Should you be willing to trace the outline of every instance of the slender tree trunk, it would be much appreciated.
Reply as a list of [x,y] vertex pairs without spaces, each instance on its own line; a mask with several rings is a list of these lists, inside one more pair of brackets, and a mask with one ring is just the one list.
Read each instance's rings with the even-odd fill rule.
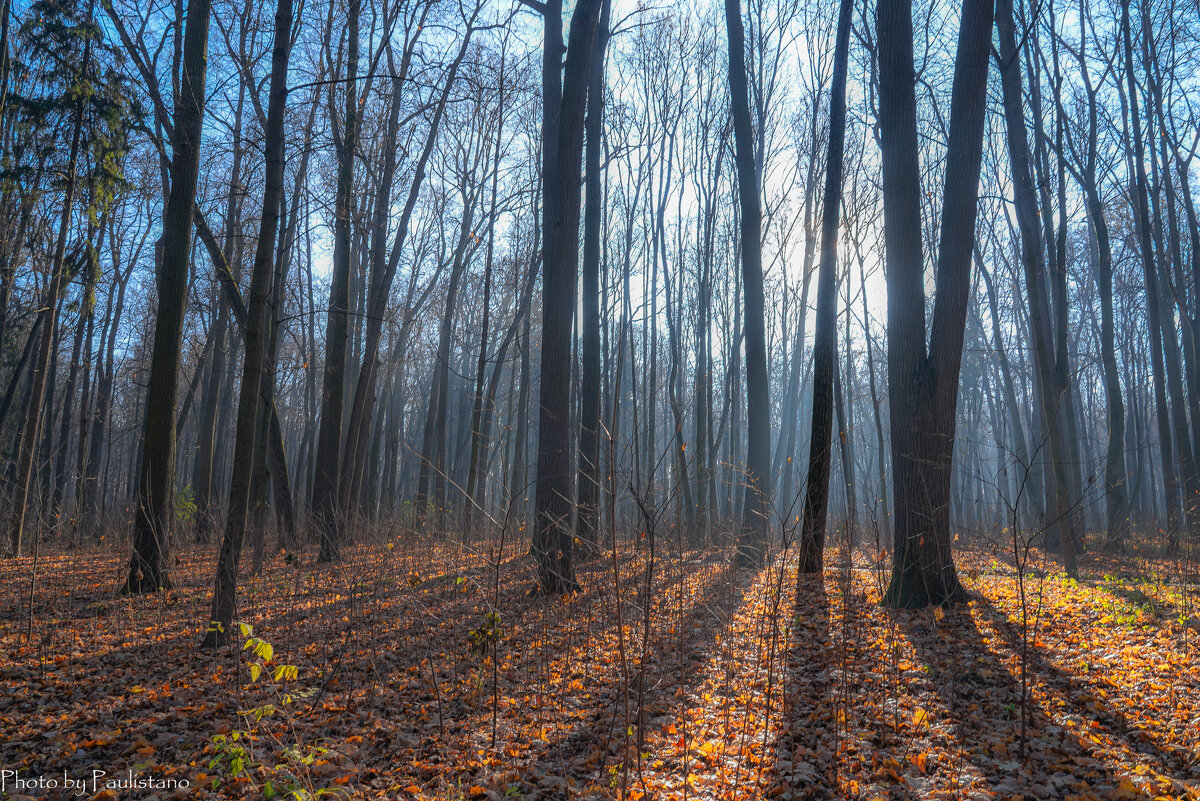
[[578,468],[577,537],[594,549],[598,541],[601,387],[600,297],[601,227],[601,139],[603,127],[605,49],[607,45],[611,0],[603,0],[587,95],[585,169],[585,205],[582,274],[581,330],[582,372],[580,384],[580,416]]
[[228,346],[229,313],[226,305],[220,299],[219,289],[215,294],[219,308],[211,333],[213,347],[208,379],[202,397],[200,415],[198,419],[198,443],[193,469],[193,488],[196,507],[196,538],[198,542],[207,542],[214,523],[213,504],[213,484],[214,462],[218,432],[218,407],[226,366],[226,353]]
[[[1125,411],[1114,342],[1115,319],[1113,301],[1113,261],[1110,235],[1097,182],[1098,136],[1099,131],[1097,93],[1092,83],[1086,55],[1087,34],[1086,19],[1086,3],[1080,2],[1080,41],[1078,51],[1079,72],[1082,78],[1087,99],[1087,141],[1083,164],[1073,172],[1084,193],[1091,232],[1095,244],[1093,273],[1101,308],[1099,336],[1106,406],[1108,437],[1105,461],[1105,491],[1107,515],[1106,549],[1112,551],[1122,550],[1130,523],[1130,509],[1125,457]],[[1061,117],[1065,113],[1060,98],[1058,112]]]
[[354,166],[358,133],[358,111],[359,25],[362,0],[349,0],[347,23],[347,63],[343,130],[336,137],[338,161],[335,216],[333,269],[328,306],[320,417],[312,492],[311,510],[321,541],[319,562],[333,562],[342,559],[338,515],[345,510],[338,509],[338,483],[340,474],[343,410],[346,379],[347,347],[349,332],[352,215]]
[[[223,428],[227,413],[221,401],[227,375],[229,314],[227,304],[221,302],[221,290],[219,286],[213,294],[219,307],[211,336],[214,348],[208,380],[202,398],[201,414],[198,423],[198,442],[193,468],[193,488],[196,507],[196,538],[198,542],[207,542],[216,522],[213,493]],[[232,161],[225,215],[225,233],[222,251],[236,278],[240,278],[243,248],[243,238],[236,235],[240,226],[241,201],[244,194],[241,187],[243,153],[242,121],[246,90],[245,82],[240,82],[233,123]]]
[[[94,248],[89,248],[86,255],[83,295],[81,299],[64,397],[54,472],[54,482],[51,509],[52,520],[60,519],[67,482],[67,465],[70,449],[71,423],[81,420],[72,415],[77,383],[83,370],[85,378],[84,387],[79,402],[81,410],[87,407],[86,366],[89,359],[83,356],[86,335],[91,329],[95,299],[95,289],[98,273],[98,253],[103,244],[104,222],[99,223],[99,237]],[[86,425],[80,425],[79,431],[78,451],[83,454],[85,448]],[[96,235],[96,231],[89,231],[89,241]],[[82,411],[80,417],[86,420],[86,413]]]
[[123,271],[115,255],[113,261],[114,286],[109,293],[115,292],[111,316],[106,314],[108,328],[104,346],[98,354],[96,370],[98,377],[95,404],[93,408],[87,465],[81,476],[81,499],[80,504],[83,526],[89,535],[95,533],[105,505],[105,500],[100,481],[105,447],[109,444],[107,435],[113,395],[115,350],[118,333],[123,316],[126,287],[134,265],[133,260]]
[[[393,100],[385,149],[388,154],[376,208],[375,241],[372,255],[366,326],[364,334],[362,367],[359,372],[351,412],[343,471],[342,504],[348,511],[354,501],[347,485],[347,477],[363,468],[367,450],[366,436],[369,431],[382,326],[388,298],[409,228],[409,224],[424,180],[426,166],[436,143],[441,122],[460,66],[468,50],[473,33],[478,7],[469,21],[456,56],[449,68],[421,153],[417,160],[405,205],[402,210],[395,241],[385,264],[383,245],[389,204],[388,199],[395,169],[395,142],[401,98],[402,78],[393,79]],[[407,73],[416,39],[404,53],[400,73],[401,77]]]
[[745,37],[739,0],[725,0],[725,18],[729,42],[729,74],[735,146],[740,217],[741,265],[745,318],[746,376],[747,396],[747,450],[742,529],[738,552],[739,563],[745,566],[761,565],[768,545],[769,528],[770,410],[767,374],[761,236],[761,209],[756,171],[745,56]]
[[244,363],[239,398],[227,521],[217,566],[212,610],[204,644],[213,647],[227,641],[236,609],[237,574],[248,518],[256,439],[259,435],[268,332],[268,313],[274,265],[272,261],[281,207],[284,175],[284,119],[286,110],[287,78],[293,17],[293,0],[279,0],[275,15],[267,118],[264,133],[266,163],[262,210],[249,291],[249,303],[243,335]]
[[814,365],[812,421],[806,492],[802,515],[799,564],[799,573],[821,573],[823,566],[823,553],[827,522],[834,384],[837,370],[836,326],[837,308],[837,255],[846,119],[846,88],[852,0],[841,0],[837,28],[829,112],[829,134],[826,177],[822,207],[821,252],[818,281]]
[[1001,75],[1016,215],[1020,232],[1021,252],[1029,309],[1029,322],[1037,380],[1040,409],[1046,427],[1054,480],[1053,519],[1049,521],[1052,541],[1056,539],[1062,550],[1065,571],[1071,576],[1076,576],[1075,549],[1078,536],[1074,526],[1075,514],[1067,444],[1068,428],[1062,404],[1070,402],[1069,393],[1062,392],[1061,376],[1057,376],[1049,307],[1045,292],[1046,268],[1038,232],[1040,228],[1036,189],[1030,167],[1031,158],[1022,103],[1022,80],[1011,0],[997,0],[997,22],[1002,66]]
[[1004,343],[995,289],[993,279],[977,249],[975,255],[978,272],[984,280],[991,315],[993,348],[1000,372],[1012,441],[1012,454],[1016,459],[1021,470],[1028,471],[1029,491],[1025,493],[1038,518],[1044,518],[1043,505],[1045,494],[1040,481],[1040,471],[1034,470],[1021,414],[1021,408],[1017,399],[1015,383],[1012,376],[1012,370]]
[[498,83],[497,116],[495,146],[493,150],[489,192],[490,196],[487,239],[484,269],[483,306],[479,349],[472,395],[472,409],[469,429],[470,449],[463,518],[465,532],[473,530],[475,507],[479,502],[480,470],[480,457],[484,434],[481,430],[484,404],[484,385],[488,356],[492,294],[498,183],[503,133],[505,86],[505,63],[502,59]]
[[1124,46],[1126,84],[1128,95],[1129,118],[1132,123],[1136,228],[1140,246],[1146,292],[1146,307],[1155,403],[1162,462],[1163,486],[1168,544],[1173,549],[1177,547],[1179,522],[1178,484],[1166,394],[1162,328],[1152,232],[1149,213],[1149,190],[1145,165],[1145,146],[1142,137],[1142,123],[1139,111],[1138,88],[1134,71],[1133,47],[1129,14],[1129,0],[1122,0],[1121,32]]
[[[72,127],[62,211],[55,246],[49,283],[40,312],[41,335],[32,371],[32,381],[29,396],[26,400],[26,414],[18,450],[14,491],[11,496],[12,512],[10,523],[8,556],[17,557],[22,553],[24,527],[39,432],[42,426],[43,404],[56,334],[60,302],[66,273],[65,255],[76,191],[76,177],[84,115],[84,104],[82,99],[77,102]],[[89,62],[91,46],[90,40],[85,47],[84,64]],[[51,428],[52,413],[50,408],[45,425],[48,432]],[[7,61],[7,50],[0,57]]]
[[[870,315],[867,303],[868,292],[862,291],[863,327],[872,411],[876,440],[877,455],[876,459],[877,479],[879,483],[878,498],[882,508],[880,523],[882,537],[880,543],[884,549],[891,549],[893,541],[891,519],[886,472],[886,456],[884,432],[877,384],[873,346],[873,338],[870,328]],[[866,287],[865,268],[860,256],[859,261],[860,283]]]

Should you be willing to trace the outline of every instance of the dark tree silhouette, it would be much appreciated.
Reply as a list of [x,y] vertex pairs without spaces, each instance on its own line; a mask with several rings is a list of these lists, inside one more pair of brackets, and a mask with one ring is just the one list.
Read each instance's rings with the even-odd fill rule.
[[169,542],[174,513],[177,392],[192,240],[193,213],[199,172],[206,92],[207,50],[211,0],[189,0],[184,31],[182,74],[171,139],[170,189],[164,213],[161,262],[158,273],[158,302],[143,430],[143,445],[134,523],[134,546],[123,591],[129,593],[150,593],[169,586],[168,566]]
[[891,578],[883,599],[890,605],[910,608],[953,603],[965,597],[954,567],[949,529],[951,474],[958,390],[978,196],[993,8],[990,0],[966,0],[963,7],[955,62],[931,331],[927,344],[921,214],[921,177],[918,156],[912,12],[911,0],[880,0],[876,13],[879,61],[879,120],[882,156],[885,258],[887,263],[889,412],[891,421],[895,527]]

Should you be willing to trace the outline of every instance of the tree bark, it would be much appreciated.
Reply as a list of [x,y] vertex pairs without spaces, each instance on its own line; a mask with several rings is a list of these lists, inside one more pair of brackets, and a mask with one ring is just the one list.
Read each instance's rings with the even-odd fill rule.
[[807,483],[801,523],[799,573],[821,573],[827,521],[834,384],[837,369],[836,324],[837,311],[836,272],[846,118],[846,88],[852,0],[841,0],[836,35],[829,113],[829,133],[826,176],[822,206],[821,251],[818,279],[811,433]]
[[273,258],[281,206],[284,175],[284,127],[287,93],[287,78],[293,17],[293,0],[279,0],[276,10],[267,116],[265,130],[265,171],[262,209],[254,262],[251,275],[246,323],[243,331],[244,361],[238,407],[226,528],[218,559],[212,609],[204,645],[215,646],[228,641],[235,612],[238,568],[247,525],[256,440],[259,434],[268,332],[268,313],[274,267]]
[[761,209],[749,104],[744,31],[739,0],[725,0],[725,18],[729,43],[729,70],[740,217],[741,267],[744,301],[747,404],[747,445],[744,480],[745,488],[737,561],[744,566],[756,566],[762,564],[768,544],[769,529],[770,409],[767,374],[761,236]]
[[358,113],[359,24],[362,0],[349,0],[347,24],[347,64],[343,131],[336,138],[338,160],[335,208],[333,266],[327,316],[320,417],[312,492],[311,512],[320,537],[319,561],[328,563],[341,560],[338,515],[346,510],[338,509],[338,483],[340,475],[343,408],[345,389],[350,306],[351,238],[354,168],[359,124]]
[[580,182],[586,93],[599,24],[601,0],[579,0],[572,15],[564,76],[560,84],[561,32],[561,1],[546,3],[543,63],[543,213],[544,219],[542,340],[533,552],[540,591],[551,595],[576,590],[573,556],[570,407],[572,361],[571,344],[578,271],[579,222],[581,201]]
[[943,188],[932,332],[926,349],[924,274],[921,234],[921,184],[918,156],[911,0],[881,0],[876,8],[879,49],[879,110],[884,198],[884,236],[888,294],[888,364],[896,543],[892,555],[892,574],[883,602],[905,608],[952,604],[965,598],[954,567],[949,530],[949,504],[958,389],[969,287],[969,272],[977,209],[993,6],[990,0],[967,0],[963,5],[953,79],[945,183]]

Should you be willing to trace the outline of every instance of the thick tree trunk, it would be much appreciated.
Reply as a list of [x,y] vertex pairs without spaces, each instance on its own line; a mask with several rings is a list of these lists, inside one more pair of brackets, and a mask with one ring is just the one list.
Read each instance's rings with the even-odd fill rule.
[[152,592],[170,586],[167,565],[171,527],[173,520],[176,435],[175,423],[178,376],[187,295],[192,238],[193,215],[198,177],[206,91],[207,45],[212,0],[189,0],[184,34],[182,83],[172,133],[171,186],[164,213],[162,258],[158,276],[158,303],[145,414],[140,474],[135,512],[134,547],[123,592],[132,593]]
[[570,404],[572,363],[571,344],[578,272],[579,217],[581,201],[579,184],[582,156],[585,100],[599,24],[601,0],[579,0],[571,20],[564,78],[559,80],[561,52],[561,1],[546,3],[543,73],[543,211],[544,217],[542,347],[540,368],[538,440],[533,549],[541,592],[562,593],[576,589],[573,558]]

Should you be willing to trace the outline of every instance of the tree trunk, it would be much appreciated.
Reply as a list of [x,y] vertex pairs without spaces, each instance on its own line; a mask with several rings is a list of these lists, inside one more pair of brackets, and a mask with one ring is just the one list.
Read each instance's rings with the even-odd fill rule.
[[358,132],[358,111],[359,23],[362,0],[349,0],[347,24],[348,46],[343,130],[340,136],[335,135],[338,160],[335,209],[333,266],[327,317],[320,417],[312,492],[311,512],[321,541],[319,562],[340,561],[341,553],[338,515],[346,510],[338,509],[338,483],[340,474],[343,407],[346,378],[347,345],[349,332],[352,215],[354,166]]
[[911,0],[881,0],[877,8],[880,88],[879,115],[884,196],[884,234],[888,295],[888,360],[895,522],[892,577],[883,599],[889,605],[909,608],[956,603],[965,597],[955,571],[949,532],[949,505],[958,387],[969,287],[969,275],[977,207],[992,14],[991,0],[967,0],[963,6],[955,63],[937,265],[932,331],[926,350],[924,279]]
[[601,357],[599,296],[600,292],[601,230],[601,139],[603,127],[605,49],[607,45],[611,0],[603,0],[587,95],[585,170],[585,205],[582,275],[581,330],[582,372],[580,384],[580,417],[578,471],[577,532],[579,539],[594,548],[598,541],[599,492]]
[[725,18],[729,42],[729,74],[735,147],[740,217],[741,267],[744,300],[747,404],[747,453],[745,465],[745,491],[738,554],[739,563],[745,566],[756,566],[762,563],[768,544],[769,527],[770,411],[767,374],[761,241],[761,210],[756,170],[745,58],[745,37],[739,0],[725,0]]
[[572,366],[571,345],[578,270],[579,221],[581,200],[579,186],[583,144],[584,111],[589,74],[593,66],[601,0],[579,0],[572,15],[564,76],[560,84],[561,34],[561,0],[546,3],[543,63],[543,212],[544,220],[542,341],[534,535],[533,548],[540,590],[547,594],[573,591],[578,586],[574,578],[571,475],[570,399]]
[[[52,520],[60,519],[67,482],[67,462],[69,457],[72,422],[79,422],[80,418],[73,418],[72,411],[81,369],[84,373],[84,385],[79,404],[85,410],[87,403],[86,369],[89,358],[83,356],[86,334],[90,332],[95,300],[95,288],[99,273],[98,254],[103,245],[104,221],[100,221],[96,246],[87,248],[83,295],[81,299],[64,397],[54,472],[54,482],[51,509]],[[78,451],[83,454],[85,447],[86,425],[80,425],[79,431]],[[98,233],[93,230],[89,230],[89,242]],[[86,421],[86,413],[81,413],[81,418]]]
[[1031,159],[1022,100],[1022,81],[1019,57],[1016,49],[1015,26],[1011,0],[997,0],[997,27],[1002,65],[1001,76],[1016,216],[1020,233],[1021,261],[1023,266],[1029,310],[1029,323],[1037,380],[1038,398],[1048,440],[1054,480],[1053,517],[1049,522],[1051,541],[1057,541],[1062,550],[1065,571],[1072,577],[1076,575],[1075,550],[1078,534],[1074,527],[1075,513],[1068,447],[1068,426],[1063,405],[1070,402],[1070,396],[1057,372],[1050,312],[1045,289],[1046,267],[1039,235],[1041,214],[1038,209],[1036,189],[1030,167]]
[[286,109],[288,67],[293,16],[293,0],[279,0],[275,15],[268,108],[265,130],[265,169],[262,211],[251,278],[246,323],[243,331],[244,363],[237,412],[237,421],[226,527],[218,559],[212,609],[204,644],[212,647],[228,641],[236,608],[237,574],[247,524],[256,441],[263,403],[262,391],[268,336],[268,314],[274,265],[272,259],[280,214],[284,173],[284,120]]
[[[43,406],[56,336],[59,308],[66,270],[65,255],[76,191],[76,176],[84,116],[84,101],[82,97],[77,102],[72,127],[62,211],[54,250],[50,279],[39,314],[41,333],[32,370],[30,394],[26,400],[26,413],[18,450],[14,490],[10,497],[12,516],[10,522],[8,556],[21,556],[25,520],[39,432],[43,425]],[[44,425],[48,432],[51,428],[53,412],[50,408]],[[89,60],[91,45],[90,39],[85,47],[85,66]],[[7,60],[6,51],[1,57]]]
[[390,255],[384,260],[384,241],[391,183],[395,172],[395,139],[398,128],[403,76],[407,74],[416,38],[411,42],[402,59],[399,77],[393,80],[393,98],[384,150],[388,153],[375,210],[376,215],[366,325],[364,336],[362,366],[359,372],[347,435],[342,480],[342,504],[348,512],[354,501],[347,485],[354,471],[362,469],[367,449],[366,435],[369,431],[382,326],[390,290],[407,236],[410,222],[424,180],[426,166],[437,140],[440,126],[459,68],[468,49],[474,30],[475,14],[470,19],[456,56],[450,66],[421,152],[417,161]]
[[[1077,53],[1079,70],[1083,83],[1087,100],[1086,148],[1082,164],[1076,169],[1068,165],[1084,193],[1090,230],[1095,244],[1093,272],[1101,307],[1101,315],[1099,336],[1106,406],[1108,437],[1105,461],[1105,491],[1107,514],[1106,549],[1113,551],[1122,549],[1130,523],[1130,509],[1125,460],[1125,411],[1114,343],[1113,264],[1111,241],[1098,184],[1097,170],[1099,133],[1097,92],[1092,83],[1086,55],[1086,4],[1080,3],[1080,41]],[[1065,113],[1060,97],[1058,113],[1061,117]]]
[[182,84],[173,127],[169,194],[164,212],[162,257],[158,278],[158,305],[145,412],[143,449],[135,514],[134,547],[123,592],[143,593],[169,587],[167,562],[173,514],[176,436],[175,422],[178,375],[187,296],[192,237],[192,222],[198,177],[206,91],[207,45],[212,0],[188,0],[186,26],[184,31]]
[[1147,322],[1149,334],[1154,395],[1162,461],[1163,487],[1168,541],[1171,548],[1177,547],[1179,522],[1178,484],[1166,394],[1163,337],[1152,233],[1149,212],[1149,190],[1145,165],[1145,146],[1142,137],[1142,121],[1139,113],[1138,88],[1134,71],[1133,49],[1129,12],[1129,0],[1122,0],[1121,32],[1124,46],[1126,87],[1128,94],[1129,118],[1132,124],[1133,137],[1134,181],[1136,225],[1145,282]]
[[812,418],[808,472],[800,538],[799,573],[821,573],[823,566],[823,553],[826,531],[830,465],[830,442],[833,413],[833,386],[837,369],[836,327],[837,307],[837,255],[846,119],[846,89],[850,29],[853,0],[841,0],[837,28],[829,113],[829,134],[826,175],[822,207],[821,252],[818,281],[814,365]]

